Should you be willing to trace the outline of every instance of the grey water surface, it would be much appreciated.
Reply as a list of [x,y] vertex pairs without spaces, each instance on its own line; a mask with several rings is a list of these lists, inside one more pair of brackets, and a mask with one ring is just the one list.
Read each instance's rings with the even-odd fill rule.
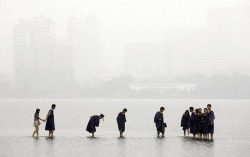
[[[183,156],[187,157],[192,156],[250,156],[250,125],[249,121],[250,117],[249,112],[250,109],[249,100],[172,100],[122,99],[117,100],[113,99],[97,99],[93,100],[89,99],[80,100],[72,99],[65,100],[61,99],[0,99],[0,157],[18,157],[22,156],[27,157],[42,157],[51,156],[55,157],[70,156],[82,156],[91,157],[100,156],[105,157],[130,156],[141,156],[145,157],[160,156]],[[195,139],[188,137],[184,138],[182,129],[180,126],[180,120],[183,113],[190,106],[205,108],[207,103],[211,103],[215,114],[215,132],[213,141],[207,141]],[[48,133],[44,129],[45,123],[40,124],[40,138],[31,138],[34,129],[33,124],[33,117],[36,107],[41,109],[40,116],[44,119],[52,103],[56,103],[57,107],[54,112],[56,129],[55,132],[55,137],[51,139],[47,137]],[[157,138],[155,127],[153,120],[154,114],[158,111],[161,106],[165,107],[164,117],[168,125],[165,138]],[[106,116],[103,122],[101,119],[100,125],[97,129],[96,138],[92,139],[89,133],[85,131],[90,115],[102,113]],[[116,115],[125,107],[128,109],[127,116],[126,130],[124,134],[125,138],[118,138],[119,134],[116,122]]]

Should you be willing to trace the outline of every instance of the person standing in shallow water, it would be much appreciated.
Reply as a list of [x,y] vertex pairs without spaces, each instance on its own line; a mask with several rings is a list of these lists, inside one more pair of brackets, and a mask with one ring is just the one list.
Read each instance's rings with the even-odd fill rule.
[[156,125],[157,130],[157,134],[158,138],[161,132],[162,133],[162,137],[164,137],[165,129],[166,126],[164,122],[164,118],[163,113],[165,109],[166,108],[162,107],[160,109],[160,111],[159,111],[155,114],[154,121]]
[[87,126],[86,131],[89,131],[87,132],[92,133],[92,137],[94,138],[94,134],[96,131],[96,127],[99,127],[100,119],[104,118],[104,115],[102,114],[98,115],[100,116],[96,115],[91,116]]
[[190,133],[194,134],[193,135],[194,138],[195,136],[194,127],[195,119],[195,115],[194,108],[192,107],[190,107],[189,110],[191,112],[190,123]]
[[[207,105],[208,111],[208,134],[210,134],[211,139],[213,139],[214,127],[214,121],[215,117],[214,113],[211,109],[212,105],[211,107],[211,104],[209,104]],[[209,135],[208,136],[209,138]]]
[[45,130],[49,131],[49,137],[51,137],[51,138],[55,136],[53,134],[55,129],[54,116],[54,110],[56,107],[56,105],[54,104],[52,104],[51,108],[48,113],[46,119],[46,123]]
[[185,136],[186,136],[186,132],[187,130],[189,136],[190,121],[190,115],[188,110],[186,110],[182,117],[181,122],[181,127],[183,127],[184,135]]
[[200,132],[200,121],[201,123],[200,119],[201,121],[199,113],[199,109],[195,109],[194,122],[194,134],[195,136],[193,137],[201,137],[199,136]]
[[201,125],[201,129],[203,134],[203,138],[208,139],[207,135],[208,131],[208,109],[206,108],[203,109],[204,111],[203,115],[202,113]]
[[123,138],[123,136],[124,138],[123,133],[125,130],[126,117],[125,114],[127,111],[126,107],[125,109],[124,107],[123,111],[118,114],[117,119],[118,128],[120,132],[120,137]]
[[40,109],[36,109],[36,111],[34,115],[34,125],[35,129],[32,136],[33,138],[36,133],[38,138],[39,135],[39,125],[41,124],[40,121],[40,120],[44,122],[46,121],[44,120],[39,117]]
[[199,123],[198,127],[199,125],[198,129],[199,127],[198,132],[199,138],[202,138],[203,133],[202,122],[202,114],[203,116],[202,110],[200,107],[198,110],[198,121],[197,122]]

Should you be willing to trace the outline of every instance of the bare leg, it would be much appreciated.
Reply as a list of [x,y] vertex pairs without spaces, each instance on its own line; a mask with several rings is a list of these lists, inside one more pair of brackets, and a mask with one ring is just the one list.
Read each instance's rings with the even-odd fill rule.
[[33,138],[34,136],[38,131],[38,126],[35,126],[35,129],[32,136]]
[[39,126],[37,126],[37,127],[36,130],[37,128],[36,134],[37,132],[37,138],[39,135]]
[[54,130],[52,130],[51,132],[51,136],[53,139],[54,135],[53,134]]
[[124,137],[123,134],[122,130],[120,130],[120,137],[123,138]]
[[49,132],[49,137],[51,137],[51,129]]

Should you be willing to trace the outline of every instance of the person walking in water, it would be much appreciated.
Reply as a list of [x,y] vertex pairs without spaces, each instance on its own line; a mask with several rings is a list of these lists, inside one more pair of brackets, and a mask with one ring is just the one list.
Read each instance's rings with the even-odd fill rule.
[[160,111],[159,111],[155,114],[154,121],[156,125],[157,130],[157,134],[158,138],[161,132],[162,133],[162,137],[164,137],[164,136],[165,131],[166,123],[164,123],[164,118],[163,113],[165,109],[166,108],[162,107],[160,109]]
[[49,131],[49,137],[52,138],[55,136],[53,134],[55,129],[54,116],[54,110],[56,107],[56,105],[54,104],[52,104],[51,108],[48,113],[46,119],[46,123],[45,130]]
[[189,136],[190,121],[190,115],[188,110],[186,110],[182,117],[181,122],[181,127],[183,127],[184,135],[185,136],[186,136],[186,132],[187,130]]
[[212,105],[210,104],[207,105],[208,113],[208,139],[209,137],[209,133],[212,140],[213,139],[214,127],[214,121],[215,117],[214,113],[211,109]]
[[40,118],[39,116],[40,110],[41,109],[36,109],[36,111],[34,115],[34,125],[35,129],[32,136],[33,138],[35,135],[36,133],[38,138],[39,135],[39,125],[41,124],[40,121],[40,120],[44,122],[45,122],[45,120]]
[[89,131],[87,132],[92,133],[92,138],[96,137],[94,135],[94,134],[96,131],[96,127],[99,127],[100,119],[104,118],[104,115],[102,114],[98,115],[100,116],[96,115],[91,116],[89,121],[87,125],[86,131]]
[[126,117],[125,114],[127,111],[126,107],[125,109],[124,107],[123,111],[118,114],[117,119],[118,128],[120,132],[120,137],[123,138],[123,136],[124,138],[123,133],[125,130]]

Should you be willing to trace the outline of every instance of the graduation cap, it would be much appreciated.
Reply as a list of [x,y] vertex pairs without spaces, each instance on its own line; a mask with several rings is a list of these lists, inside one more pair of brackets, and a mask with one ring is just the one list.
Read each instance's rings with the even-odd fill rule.
[[104,122],[104,116],[105,117],[101,112],[100,117],[102,117],[103,119]]

